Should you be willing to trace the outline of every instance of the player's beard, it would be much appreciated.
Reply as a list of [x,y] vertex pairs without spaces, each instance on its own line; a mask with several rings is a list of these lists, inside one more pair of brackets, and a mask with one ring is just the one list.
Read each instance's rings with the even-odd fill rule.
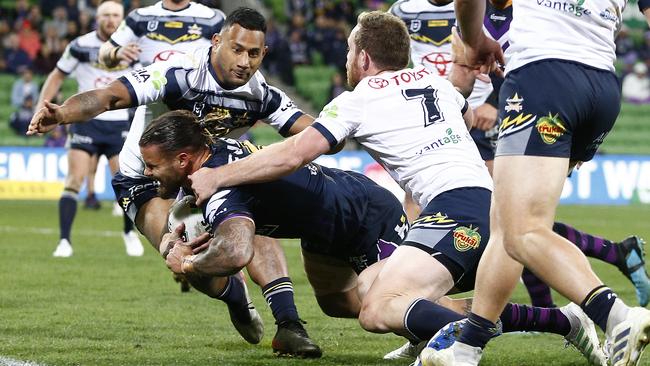
[[165,180],[164,182],[159,180],[160,185],[159,185],[157,190],[160,197],[164,199],[170,199],[175,198],[178,193],[180,189],[182,184],[182,180]]
[[347,68],[346,77],[347,75],[347,81],[348,85],[352,88],[356,87],[360,80],[360,72],[356,62],[356,56],[355,58],[351,64]]

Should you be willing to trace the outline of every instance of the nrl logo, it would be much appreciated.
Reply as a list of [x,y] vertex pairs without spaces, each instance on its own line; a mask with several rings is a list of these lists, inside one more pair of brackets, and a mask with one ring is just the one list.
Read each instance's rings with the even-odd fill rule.
[[411,32],[417,32],[420,30],[421,26],[421,20],[417,19],[413,20],[411,20],[409,29],[410,29]]
[[505,111],[508,112],[512,111],[517,112],[521,112],[522,108],[522,103],[524,99],[520,97],[519,97],[517,93],[512,97],[507,99],[506,100],[507,105],[505,107]]
[[470,227],[461,226],[457,228],[453,231],[454,246],[459,252],[463,252],[467,251],[471,249],[476,249],[479,247],[481,240],[481,236],[478,232],[478,228],[472,228],[470,224]]

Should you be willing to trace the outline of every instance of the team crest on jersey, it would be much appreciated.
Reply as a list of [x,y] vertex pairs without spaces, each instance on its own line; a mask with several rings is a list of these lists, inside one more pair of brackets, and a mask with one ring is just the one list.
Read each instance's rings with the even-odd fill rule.
[[512,111],[517,113],[521,112],[522,108],[522,104],[524,100],[523,98],[519,97],[517,93],[515,93],[515,95],[510,98],[506,99],[505,113],[506,112],[510,112]]
[[525,114],[521,113],[516,116],[511,118],[510,114],[501,121],[499,128],[499,135],[500,137],[520,131],[524,129],[535,121],[537,116],[530,114]]
[[412,32],[418,32],[421,28],[421,20],[417,19],[413,19],[415,20],[411,20],[410,23],[409,30]]
[[455,229],[452,234],[454,239],[454,246],[459,252],[463,252],[467,251],[471,249],[477,249],[480,245],[481,240],[481,236],[478,231],[478,228],[473,229],[471,225],[469,227],[461,226]]
[[147,29],[149,32],[153,32],[154,31],[158,28],[159,22],[160,21],[153,20],[152,21],[148,21],[147,25]]
[[386,80],[382,78],[377,77],[373,77],[368,80],[368,84],[371,88],[376,89],[381,89],[388,86],[389,82]]
[[557,113],[553,116],[549,114],[549,115],[540,118],[536,125],[536,127],[542,139],[545,143],[550,145],[555,143],[559,137],[561,137],[566,131],[563,121],[559,118]]

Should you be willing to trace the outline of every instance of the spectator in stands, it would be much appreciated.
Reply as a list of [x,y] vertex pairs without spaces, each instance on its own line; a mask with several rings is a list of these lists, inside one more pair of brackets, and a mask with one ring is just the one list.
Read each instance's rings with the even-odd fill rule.
[[37,30],[42,29],[43,25],[43,19],[42,15],[41,10],[40,8],[36,6],[32,6],[27,17],[31,25],[32,29]]
[[64,39],[58,36],[58,31],[55,25],[49,24],[45,24],[45,32],[44,36],[43,45],[48,47],[52,55],[56,56],[57,60],[62,54],[66,47],[68,42]]
[[32,61],[35,59],[41,47],[41,38],[39,33],[34,30],[30,21],[25,18],[16,21],[21,24],[18,34],[19,43],[19,47],[27,53]]
[[341,72],[338,71],[332,75],[329,96],[329,100],[333,100],[333,99],[347,90],[345,82]]
[[91,32],[95,27],[94,20],[87,13],[83,12],[81,12],[78,21],[78,34],[86,34]]
[[14,130],[16,134],[20,136],[24,136],[26,132],[32,117],[33,113],[34,100],[30,94],[24,98],[22,105],[15,111],[11,114],[9,124],[10,128]]
[[53,10],[61,6],[65,6],[67,0],[40,0],[39,3],[39,8],[41,8],[45,16],[50,16],[53,14]]
[[15,15],[14,15],[12,20],[16,21],[18,20],[22,20],[27,18],[30,10],[30,6],[28,1],[26,0],[17,0],[15,6]]
[[311,58],[309,52],[308,43],[303,37],[301,32],[299,29],[295,29],[290,32],[289,42],[288,40],[290,50],[291,60],[293,65],[302,65],[311,63]]
[[264,60],[264,67],[268,70],[269,74],[277,76],[281,79],[282,82],[288,85],[294,85],[295,83],[293,72],[293,66],[291,58],[291,51],[288,43],[276,26],[275,22],[270,19],[267,21],[266,42],[268,48]]
[[41,48],[39,53],[34,61],[33,66],[35,73],[40,74],[46,74],[53,70],[59,58],[59,55],[53,54],[48,44],[44,44]]
[[643,104],[650,103],[650,79],[648,76],[648,69],[645,63],[641,62],[637,62],[633,68],[633,72],[624,77],[622,85],[622,96],[624,101],[637,104]]
[[44,144],[45,147],[65,147],[67,137],[67,133],[65,127],[66,126],[59,126],[52,131],[52,132],[48,134]]
[[305,0],[290,0],[285,2],[286,8],[286,12],[287,17],[300,16],[308,22],[313,21],[314,14],[314,10],[311,1]]
[[331,42],[329,52],[325,55],[325,60],[327,64],[336,67],[340,71],[345,72],[346,68],[347,50],[348,52],[347,36],[344,29],[341,28],[343,27],[339,27],[335,30],[335,34],[334,38]]
[[627,25],[623,24],[619,33],[616,38],[615,42],[616,46],[616,54],[618,58],[625,58],[628,54],[632,53],[636,53],[634,41],[630,35],[629,31],[629,27]]
[[53,18],[49,20],[44,23],[44,33],[47,33],[47,27],[54,27],[57,32],[57,37],[62,39],[67,36],[68,28],[68,20],[66,8],[63,6],[59,6],[54,9],[52,14]]
[[28,68],[32,66],[32,61],[27,53],[19,47],[19,39],[17,34],[11,32],[5,39],[5,45],[4,56],[6,63],[8,72],[18,74],[20,67],[28,67]]
[[24,100],[28,97],[34,101],[38,100],[39,92],[39,87],[33,79],[33,75],[32,71],[28,68],[23,68],[20,70],[21,76],[12,84],[11,102],[14,107],[19,108],[24,104]]
[[80,14],[77,0],[67,0],[67,3],[65,4],[65,8],[67,15],[67,19],[73,21],[77,21],[79,18]]

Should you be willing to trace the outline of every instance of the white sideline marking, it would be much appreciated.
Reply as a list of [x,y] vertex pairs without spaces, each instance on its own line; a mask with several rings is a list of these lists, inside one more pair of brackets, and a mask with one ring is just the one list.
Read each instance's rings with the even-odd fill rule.
[[0,356],[0,366],[46,366],[43,364],[41,364],[29,361],[22,361],[9,358]]
[[[18,233],[27,234],[50,235],[58,235],[59,232],[58,229],[50,228],[26,227],[22,227],[0,226],[0,233]],[[121,237],[121,231],[95,230],[83,230],[75,230],[74,235],[89,236],[116,237]],[[4,364],[0,364],[1,366]]]

